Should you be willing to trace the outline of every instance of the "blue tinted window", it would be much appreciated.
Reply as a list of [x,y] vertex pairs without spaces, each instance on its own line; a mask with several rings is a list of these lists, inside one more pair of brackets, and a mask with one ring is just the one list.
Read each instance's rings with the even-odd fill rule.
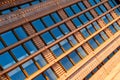
[[52,13],[51,15],[52,17],[55,21],[56,22],[60,22],[61,20],[60,16],[56,13]]
[[55,28],[51,30],[51,32],[55,37],[57,39],[61,38],[63,35],[61,31],[59,30],[61,29]]
[[112,25],[110,26],[109,27],[109,28],[113,34],[117,32],[116,31],[115,29]]
[[0,40],[0,50],[4,48],[4,46],[2,42]]
[[77,42],[76,39],[72,36],[71,36],[68,38],[70,42],[74,45],[78,43]]
[[51,50],[55,55],[56,56],[58,57],[59,56],[63,53],[62,49],[58,46],[60,45],[56,45],[50,48]]
[[73,16],[74,14],[72,10],[71,11],[70,7],[68,7],[64,9],[68,16]]
[[96,42],[92,39],[88,41],[90,45],[93,49],[96,49],[98,46]]
[[80,19],[84,24],[88,22],[88,20],[84,14],[83,14],[79,16]]
[[41,35],[41,36],[43,40],[44,40],[46,44],[49,44],[53,42],[54,40],[50,33],[48,32],[45,33]]
[[20,68],[17,68],[13,70],[8,73],[9,77],[10,75],[11,80],[25,80],[25,78],[26,78],[24,74],[21,70]]
[[85,38],[87,38],[89,35],[88,31],[84,28],[81,30],[80,31]]
[[51,71],[53,70],[49,68],[49,69],[44,72],[45,74],[49,79],[50,80],[56,80],[57,78],[53,71]]
[[65,24],[61,24],[63,25],[60,25],[60,27],[63,33],[66,34],[70,32],[66,25]]
[[73,65],[67,57],[64,57],[64,58],[60,60],[60,62],[66,70],[69,70]]
[[77,5],[75,4],[71,6],[71,7],[75,13],[77,13],[81,12],[81,11]]
[[27,37],[27,35],[22,27],[20,27],[13,30],[15,31],[15,32],[19,38],[19,39],[23,39]]
[[26,48],[31,54],[37,51],[37,49],[33,43],[32,41],[28,41],[24,43],[24,44]]
[[45,60],[40,53],[39,55],[35,57],[35,61],[39,63],[38,64],[42,67],[46,65],[47,64]]
[[1,13],[3,14],[7,14],[11,12],[8,8],[7,10],[2,11]]
[[100,33],[102,37],[106,40],[109,38],[107,36],[103,31]]
[[118,30],[120,30],[120,26],[115,22],[114,24],[113,22],[114,27]]
[[73,18],[72,20],[75,26],[78,27],[82,26],[82,24],[78,18]]
[[10,9],[13,11],[15,11],[19,9],[18,7],[14,7]]
[[20,61],[21,60],[28,56],[27,52],[26,52],[22,46],[19,46],[11,50],[13,54],[14,54],[18,61],[19,60]]
[[34,79],[32,80],[46,80],[44,76],[41,74]]
[[111,0],[108,0],[108,2],[112,8],[113,7],[115,6]]
[[96,31],[92,25],[90,24],[91,25],[87,26],[87,29],[92,33],[94,33]]
[[78,63],[81,59],[78,54],[74,51],[73,52],[69,54],[69,56],[72,60],[74,63]]
[[48,15],[42,18],[42,19],[46,26],[48,27],[54,25],[54,23],[50,16]]
[[38,4],[40,2],[38,1],[34,1],[30,3],[33,5]]
[[100,15],[103,13],[98,7],[97,7],[96,6],[95,10],[99,16]]
[[19,7],[21,8],[26,8],[30,6],[28,3],[26,4],[24,4]]
[[103,16],[102,19],[106,24],[109,23],[108,18],[107,20],[106,16]]
[[86,53],[82,47],[79,47],[77,50],[82,57],[86,57],[87,54]]
[[45,28],[42,22],[40,22],[42,21],[38,19],[38,20],[33,21],[32,24],[34,27],[38,32],[44,29],[45,29]]
[[112,21],[113,19],[111,15],[109,14],[106,15],[109,20]]
[[0,65],[5,69],[13,65],[14,63],[15,65],[15,62],[11,56],[8,52],[6,52],[1,55],[0,56]]
[[88,0],[89,3],[93,6],[96,4],[94,0]]
[[115,11],[117,15],[120,15],[120,11],[117,9],[113,10]]
[[101,5],[99,6],[103,12],[106,12],[107,11],[104,5]]
[[64,40],[60,42],[60,45],[65,49],[63,50],[68,50],[72,47],[71,46],[67,40]]
[[97,3],[98,3],[102,0],[95,0],[96,2]]
[[100,29],[100,27],[97,22],[93,22],[94,27],[98,30]]
[[38,70],[36,66],[35,65],[31,59],[30,61],[28,61],[22,65],[23,67],[29,75],[30,75],[37,71]]
[[87,12],[85,13],[89,20],[92,20],[93,18],[93,17],[90,12]]
[[104,41],[100,36],[101,35],[97,35],[94,37],[95,39],[96,40],[100,43],[98,44],[102,44]]
[[78,4],[81,9],[84,10],[86,9],[85,4],[84,6],[83,2],[79,2]]
[[2,38],[8,46],[9,46],[17,42],[17,40],[15,36],[12,31],[8,31],[8,32],[2,34],[1,36]]

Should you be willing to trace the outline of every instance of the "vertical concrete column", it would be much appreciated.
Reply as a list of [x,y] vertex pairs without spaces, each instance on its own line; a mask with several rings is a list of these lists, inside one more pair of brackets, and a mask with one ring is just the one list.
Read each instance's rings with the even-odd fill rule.
[[[46,50],[42,52],[43,54],[43,55],[48,63],[54,60],[55,58],[51,52],[47,49],[48,50]],[[43,48],[44,46],[45,48],[45,45],[41,38],[38,36],[37,36],[32,39],[35,44],[38,48],[39,49]],[[24,28],[28,34],[29,35],[34,35],[35,33],[35,31],[30,24],[31,23],[27,23],[23,25]]]

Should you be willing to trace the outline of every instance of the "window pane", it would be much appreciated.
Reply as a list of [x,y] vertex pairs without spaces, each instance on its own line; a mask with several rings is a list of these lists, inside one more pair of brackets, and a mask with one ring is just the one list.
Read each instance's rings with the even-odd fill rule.
[[63,35],[61,31],[59,30],[61,29],[55,28],[51,30],[51,32],[54,36],[57,40],[58,39],[62,37]]
[[51,15],[52,17],[55,21],[56,22],[60,22],[61,20],[60,16],[56,13],[52,13]]
[[103,15],[102,19],[106,24],[109,23],[108,19],[104,16]]
[[92,14],[89,12],[87,12],[85,13],[89,20],[92,20],[93,18]]
[[70,7],[68,7],[64,9],[68,16],[73,16],[74,14],[72,10],[71,11]]
[[94,27],[98,30],[100,29],[100,27],[97,22],[93,22]]
[[97,34],[94,38],[100,43],[98,44],[102,44],[104,42],[102,38],[98,35]]
[[41,74],[34,79],[32,80],[46,80],[44,76]]
[[102,37],[106,40],[109,38],[107,36],[103,31],[100,33]]
[[16,38],[12,32],[13,31],[9,31],[7,32],[2,34],[1,36],[2,38],[8,46],[9,46],[17,42],[17,39]]
[[1,51],[4,47],[3,43],[0,41],[0,49]]
[[11,12],[9,9],[7,10],[5,10],[0,13],[4,14],[7,14]]
[[89,35],[88,31],[84,28],[81,30],[80,31],[85,38],[87,38]]
[[92,33],[96,32],[96,31],[92,25],[91,24],[87,26],[87,29]]
[[88,22],[88,19],[86,18],[84,14],[83,14],[79,16],[80,19],[84,24]]
[[68,38],[70,42],[74,45],[78,43],[77,42],[76,39],[72,36],[71,36]]
[[38,19],[38,20],[33,21],[32,24],[34,27],[38,32],[44,29],[45,29],[45,28],[42,22]]
[[42,18],[42,19],[46,26],[49,27],[53,25],[54,25],[54,23],[50,16],[48,15]]
[[13,65],[14,63],[15,65],[15,62],[11,56],[8,52],[6,52],[0,55],[0,65],[5,69]]
[[93,49],[96,49],[98,46],[96,42],[92,39],[88,41],[88,42]]
[[10,75],[11,80],[25,80],[26,77],[25,76],[21,70],[20,68],[17,68],[13,70],[8,73],[9,77]]
[[96,4],[94,0],[88,0],[89,3],[93,6]]
[[78,18],[73,18],[72,21],[76,27],[78,27],[82,26],[82,24]]
[[67,57],[65,57],[61,60],[60,61],[60,62],[66,70],[69,70],[73,65],[69,60]]
[[97,7],[96,6],[95,10],[99,16],[100,15],[103,13],[98,7]]
[[109,27],[109,28],[113,34],[117,32],[116,31],[115,29],[112,25],[110,26]]
[[79,52],[82,57],[86,57],[87,55],[87,54],[82,47],[80,47],[76,50]]
[[18,60],[20,61],[21,60],[28,56],[27,52],[26,52],[22,46],[17,46],[17,47],[11,50],[17,59]]
[[56,56],[58,57],[59,56],[63,53],[62,49],[58,46],[60,45],[56,45],[50,48],[51,50],[55,55]]
[[41,36],[43,40],[44,40],[46,44],[49,44],[53,42],[54,40],[50,33],[48,32],[45,33],[41,35]]
[[104,5],[101,5],[99,6],[103,12],[106,12],[107,11]]
[[52,70],[52,69],[49,68],[49,69],[45,71],[46,76],[50,79],[48,80],[56,80],[57,78],[55,74]]
[[15,31],[15,32],[19,38],[19,39],[23,39],[27,37],[27,35],[22,27],[20,27],[13,30]]
[[46,62],[40,53],[39,55],[35,57],[35,59],[41,67],[45,66],[46,64]]
[[68,42],[67,40],[64,40],[60,42],[60,45],[65,49],[63,50],[68,50],[72,47],[71,46]]
[[28,61],[22,65],[23,67],[29,75],[30,75],[37,71],[38,70],[36,66],[35,65],[32,60],[30,60]]
[[81,60],[78,54],[74,51],[73,52],[69,54],[69,56],[75,64],[76,63],[77,63]]
[[119,30],[120,30],[120,27],[116,22],[113,24],[116,29]]
[[21,8],[26,8],[30,6],[28,3],[26,4],[24,4],[19,7]]
[[77,5],[75,4],[71,6],[71,7],[75,13],[77,13],[81,12],[81,11]]
[[27,41],[29,42],[24,43],[25,46],[31,54],[37,51],[37,49],[33,43],[32,41]]
[[66,34],[70,32],[66,25],[65,24],[61,24],[63,25],[60,25],[60,27],[63,33]]
[[78,4],[81,9],[84,10],[86,9],[85,4],[84,6],[83,2],[79,2]]

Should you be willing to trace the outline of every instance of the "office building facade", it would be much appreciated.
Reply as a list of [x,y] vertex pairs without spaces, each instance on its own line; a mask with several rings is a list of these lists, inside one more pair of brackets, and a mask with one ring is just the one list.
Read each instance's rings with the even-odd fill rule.
[[119,1],[111,0],[0,0],[0,80],[104,80],[118,64],[120,60],[120,8]]

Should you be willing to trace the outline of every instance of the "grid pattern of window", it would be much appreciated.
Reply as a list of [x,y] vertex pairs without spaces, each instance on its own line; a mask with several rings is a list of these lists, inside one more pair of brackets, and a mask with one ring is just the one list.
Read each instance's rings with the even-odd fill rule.
[[[35,34],[36,35],[28,40],[24,40],[32,36],[33,35],[29,35],[29,31],[26,30],[25,26],[22,25],[17,27],[10,30],[8,30],[0,34],[0,50],[7,49],[5,48],[13,47],[4,52],[0,55],[0,65],[4,70],[25,59],[30,57],[30,56],[39,52],[36,56],[32,57],[26,61],[25,61],[12,70],[7,73],[9,77],[13,80],[23,80],[31,75],[47,66],[49,66],[48,68],[39,74],[39,75],[35,76],[33,80],[55,80],[59,77],[53,68],[49,63],[53,62],[48,62],[44,54],[45,49],[46,50],[50,51],[47,53],[51,53],[51,56],[53,56],[57,62],[62,68],[65,72],[69,71],[71,68],[75,67],[77,63],[79,63],[82,59],[83,61],[86,56],[89,56],[89,54],[86,50],[84,45],[82,44],[88,44],[89,48],[87,49],[91,49],[93,51],[109,39],[108,33],[106,31],[100,24],[94,15],[87,6],[84,1],[80,1],[76,3],[68,6],[64,8],[62,8],[65,14],[61,14],[60,15],[59,10],[48,14],[39,18],[36,19],[29,22],[28,23],[31,27]],[[113,35],[120,30],[120,24],[116,21],[109,26],[106,26],[107,24],[113,22],[114,18],[111,12],[105,13],[110,10],[106,8],[104,3],[100,4],[98,4],[102,2],[101,0],[88,0],[88,2],[93,8],[95,5],[99,5],[92,9],[97,13],[98,18],[99,16],[103,16],[98,19],[101,19],[105,25]],[[34,1],[17,6],[13,8],[8,9],[1,12],[2,14],[6,14],[12,11],[15,11],[21,8],[25,8],[31,6],[29,5],[34,5],[40,3],[38,2],[42,2],[39,0],[34,0]],[[39,37],[42,42],[43,42],[44,46],[42,49],[44,48],[44,50],[39,49],[38,46],[33,39],[35,36]],[[108,0],[110,1],[106,1],[112,8],[118,5],[116,3],[114,0]],[[78,36],[77,38],[74,30],[79,33],[83,39],[80,43]],[[120,14],[120,8],[117,8],[113,10],[117,15],[118,17]],[[68,21],[72,21],[69,23],[73,24],[74,28],[76,29],[73,30],[69,29],[72,27],[66,22],[70,22]],[[67,16],[67,20],[69,17],[70,19],[65,21],[61,16],[65,16],[63,15]],[[20,41],[24,41],[20,44],[18,44]],[[59,58],[62,56],[63,56],[65,57]],[[12,47],[14,46],[13,45],[18,45],[16,46]],[[41,1],[45,1],[47,0],[43,0]],[[97,34],[95,33],[100,32]],[[79,14],[81,15],[76,15]],[[64,56],[65,53],[66,55]],[[5,61],[4,63],[2,62]],[[17,78],[20,77],[22,78]]]
[[11,8],[0,11],[0,15],[3,15],[8,14],[14,11],[17,11],[19,9],[23,9],[29,7],[33,5],[39,4],[41,2],[45,2],[47,0],[33,0],[33,1],[22,4],[17,6],[11,7]]
[[87,80],[91,78],[100,68],[112,58],[120,49],[120,45],[118,48],[114,50],[111,54],[106,57],[98,66],[87,75],[84,79],[85,80]]

